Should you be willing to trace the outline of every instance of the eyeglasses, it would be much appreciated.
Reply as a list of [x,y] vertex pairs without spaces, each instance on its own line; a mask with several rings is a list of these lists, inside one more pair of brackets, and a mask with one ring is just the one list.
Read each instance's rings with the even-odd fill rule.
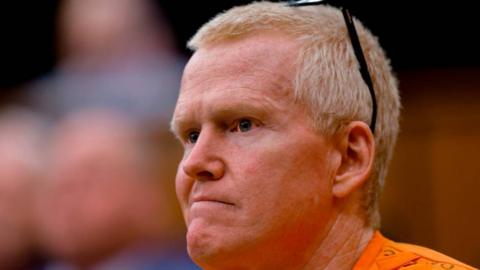
[[[359,64],[359,70],[363,79],[367,86],[369,90],[371,96],[372,102],[372,113],[370,127],[372,133],[375,133],[376,120],[377,116],[377,105],[376,98],[371,77],[361,46],[359,38],[351,15],[348,9],[343,7],[338,7],[342,12],[346,26],[347,27],[351,43],[357,60]],[[327,4],[332,1],[324,0],[291,0],[287,2],[287,5],[295,7],[300,6]]]

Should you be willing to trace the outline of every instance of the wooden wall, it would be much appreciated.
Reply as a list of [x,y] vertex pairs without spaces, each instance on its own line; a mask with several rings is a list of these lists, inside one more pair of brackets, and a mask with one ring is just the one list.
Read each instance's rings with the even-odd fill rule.
[[382,232],[396,240],[424,245],[445,253],[453,257],[476,266],[480,266],[480,70],[429,70],[404,72],[399,74],[404,109],[402,113],[401,130],[382,199]]

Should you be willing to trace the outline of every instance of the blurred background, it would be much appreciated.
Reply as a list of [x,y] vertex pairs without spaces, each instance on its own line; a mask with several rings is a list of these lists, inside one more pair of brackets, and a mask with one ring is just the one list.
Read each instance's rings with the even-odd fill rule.
[[[196,269],[184,254],[184,226],[175,199],[173,181],[181,151],[168,131],[168,122],[174,106],[182,69],[190,54],[184,45],[200,25],[219,12],[250,1],[195,1],[189,2],[150,0],[46,0],[42,1],[4,1],[0,6],[0,269],[117,269],[120,264],[126,269]],[[480,266],[480,100],[480,56],[479,25],[473,5],[464,0],[446,4],[421,2],[367,1],[347,1],[353,13],[377,36],[388,54],[399,79],[403,105],[401,131],[382,200],[382,232],[393,239],[428,246],[476,266]]]

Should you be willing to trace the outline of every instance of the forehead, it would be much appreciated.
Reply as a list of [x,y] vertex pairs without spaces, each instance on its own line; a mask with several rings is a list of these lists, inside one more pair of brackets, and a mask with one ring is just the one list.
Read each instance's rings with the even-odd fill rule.
[[[209,63],[216,62],[224,62],[220,60],[230,60],[226,62],[236,63],[236,68],[247,67],[253,62],[254,63],[273,67],[290,60],[297,50],[298,46],[297,42],[291,37],[281,33],[271,31],[269,32],[256,32],[236,38],[232,38],[213,44],[207,44],[196,51],[187,66],[186,72],[187,74],[190,68],[195,68],[201,62],[209,60]],[[223,56],[223,58],[211,58],[212,55],[219,56]]]
[[[183,76],[181,90],[175,113],[176,116],[187,110],[191,103],[199,99],[203,101],[204,97],[216,97],[214,104],[232,102],[233,98],[240,102],[249,102],[256,98],[263,98],[267,102],[281,99],[293,101],[292,81],[296,72],[295,62],[298,50],[297,44],[287,36],[275,33],[265,33],[252,35],[235,40],[224,41],[215,45],[202,47],[192,57],[186,67]],[[226,100],[225,95],[229,96]]]
[[[182,81],[182,86],[181,91],[186,92],[192,89],[197,89],[198,84],[205,83],[210,79],[230,77],[227,79],[242,79],[241,84],[247,84],[252,83],[256,85],[265,85],[272,84],[282,88],[290,88],[292,78],[295,71],[295,63],[297,48],[297,44],[290,38],[284,35],[276,33],[257,33],[237,39],[224,41],[217,44],[203,47],[198,50],[192,57],[186,67]],[[249,81],[249,79],[255,79],[255,81]]]

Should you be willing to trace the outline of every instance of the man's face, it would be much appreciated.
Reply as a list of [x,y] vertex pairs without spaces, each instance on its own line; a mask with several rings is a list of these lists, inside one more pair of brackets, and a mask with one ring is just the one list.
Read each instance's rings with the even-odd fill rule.
[[320,241],[328,228],[332,213],[332,142],[313,131],[303,107],[294,101],[292,90],[297,44],[287,38],[276,34],[261,34],[204,48],[196,52],[185,69],[182,86],[173,121],[174,131],[184,145],[184,155],[178,169],[176,180],[176,190],[188,228],[187,237],[189,255],[201,266],[219,268],[259,264],[267,267],[284,254],[290,258],[307,256],[313,244]]

